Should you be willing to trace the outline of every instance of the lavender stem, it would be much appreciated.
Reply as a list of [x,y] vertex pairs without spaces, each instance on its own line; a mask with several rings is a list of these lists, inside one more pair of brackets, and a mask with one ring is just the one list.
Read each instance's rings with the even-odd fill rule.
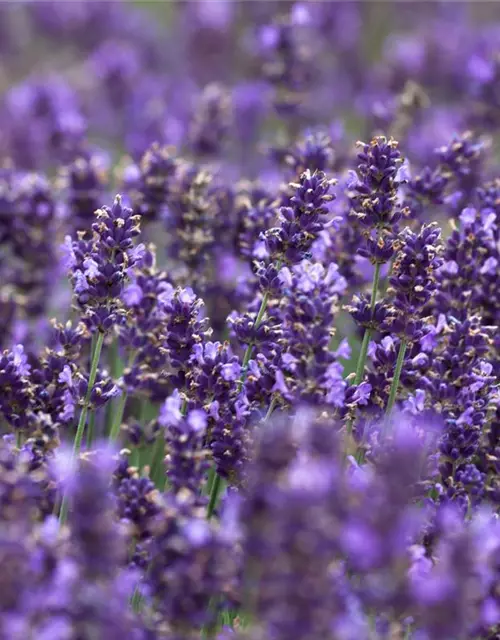
[[389,400],[386,409],[386,416],[388,416],[392,410],[395,403],[404,359],[407,347],[406,341],[402,340],[400,346],[399,350],[393,378],[390,390]]
[[[104,340],[104,334],[99,331],[97,338],[94,351],[93,352],[87,390],[85,397],[83,406],[81,411],[73,446],[72,457],[74,459],[79,455],[83,438],[90,400],[93,387],[96,379],[98,366]],[[68,509],[67,496],[63,496],[59,517],[59,524],[63,525],[66,521]]]

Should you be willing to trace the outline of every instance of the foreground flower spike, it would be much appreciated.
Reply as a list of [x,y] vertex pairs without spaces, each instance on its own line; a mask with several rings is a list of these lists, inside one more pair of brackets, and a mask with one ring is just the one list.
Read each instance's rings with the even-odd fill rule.
[[265,232],[263,236],[271,260],[283,264],[295,264],[308,257],[311,246],[325,225],[325,217],[328,213],[328,204],[336,197],[329,191],[336,181],[332,179],[328,179],[323,171],[311,172],[307,169],[300,177],[299,182],[290,184],[291,194],[289,206],[280,208],[279,225]]
[[[390,261],[394,254],[397,235],[397,225],[404,213],[398,198],[398,190],[403,181],[399,173],[403,160],[396,141],[380,136],[375,138],[369,143],[358,142],[359,151],[358,156],[359,163],[357,173],[353,177],[350,185],[352,205],[351,215],[357,222],[364,237],[364,245],[358,249],[358,253],[369,260],[374,266],[374,271],[370,305],[371,318],[374,318],[378,292],[381,266]],[[354,384],[359,385],[363,378],[369,341],[372,332],[369,328],[365,330],[355,375]]]
[[[82,233],[76,242],[67,237],[66,247],[68,251],[67,264],[77,304],[82,311],[82,319],[89,329],[96,332],[95,346],[91,354],[90,371],[84,401],[79,420],[73,445],[73,455],[78,456],[82,442],[88,413],[97,376],[97,372],[105,334],[125,313],[119,297],[132,268],[140,263],[143,257],[144,249],[142,245],[134,246],[133,240],[139,233],[139,216],[133,214],[132,210],[122,206],[121,197],[117,196],[111,209],[106,207],[95,212],[96,221],[92,224],[92,238],[84,241]],[[64,523],[67,513],[67,498],[64,497],[61,505],[60,522]]]
[[280,273],[284,291],[278,315],[282,328],[282,335],[279,340],[280,354],[278,365],[286,390],[281,390],[286,400],[293,404],[306,403],[313,405],[327,404],[337,407],[343,406],[345,383],[342,378],[342,366],[337,360],[336,354],[330,347],[333,331],[335,315],[338,309],[338,302],[347,285],[345,279],[339,275],[337,266],[331,262],[327,270],[319,263],[312,263],[305,260],[291,269],[284,267]]
[[434,306],[435,313],[452,314],[455,318],[465,320],[470,314],[483,316],[484,324],[493,326],[498,324],[500,317],[500,302],[496,285],[500,264],[500,227],[498,223],[500,188],[499,181],[494,181],[477,190],[479,208],[467,207],[461,213],[446,243],[443,256],[444,264],[438,275],[440,284]]
[[428,225],[424,225],[418,235],[406,228],[401,235],[401,241],[403,245],[394,262],[390,285],[389,294],[393,293],[392,304],[395,311],[386,319],[384,329],[398,336],[401,341],[386,411],[390,412],[394,405],[405,354],[407,347],[418,341],[422,336],[423,321],[421,317],[422,310],[432,297],[436,289],[436,275],[443,262],[440,253],[442,247],[440,239],[441,233],[436,223]]
[[[109,489],[115,458],[110,450],[96,450],[88,460],[76,461],[70,458],[58,460],[61,479],[71,504],[70,516],[68,522],[68,549],[63,552],[63,546],[44,572],[50,576],[46,583],[47,593],[46,611],[42,609],[38,612],[38,620],[46,621],[62,617],[67,631],[75,635],[90,633],[97,636],[124,637],[144,638],[143,630],[130,609],[129,600],[132,594],[134,576],[125,568],[126,550],[125,531],[116,518],[116,503]],[[40,549],[34,557],[43,558]]]
[[449,144],[437,149],[437,153],[440,165],[440,172],[446,179],[454,181],[459,195],[458,201],[459,205],[464,206],[468,201],[474,189],[479,186],[480,173],[485,143],[476,136],[471,131],[467,131],[461,135],[455,135]]
[[82,318],[89,328],[103,333],[109,331],[123,313],[118,299],[129,276],[130,270],[141,261],[144,250],[143,245],[134,245],[133,239],[139,235],[139,217],[129,208],[122,205],[121,197],[117,196],[111,208],[106,207],[96,210],[91,239],[86,240],[79,236],[77,240],[66,239],[66,244],[68,251],[67,264],[77,304],[83,313]]

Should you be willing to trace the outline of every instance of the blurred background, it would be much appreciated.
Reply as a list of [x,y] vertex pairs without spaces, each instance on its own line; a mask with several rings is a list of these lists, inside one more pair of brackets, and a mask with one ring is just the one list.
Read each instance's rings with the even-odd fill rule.
[[[356,166],[356,142],[380,133],[396,138],[413,174],[438,161],[455,176],[457,162],[463,163],[459,186],[450,181],[448,199],[472,189],[474,171],[488,178],[496,176],[496,163],[484,168],[483,155],[496,159],[500,110],[500,4],[493,2],[295,2],[209,0],[194,2],[0,2],[0,302],[1,344],[42,342],[49,316],[67,318],[70,300],[60,248],[66,236],[89,232],[95,210],[119,194],[142,214],[142,239],[156,242],[158,260],[182,269],[169,271],[174,283],[192,287],[208,301],[208,313],[216,327],[223,328],[228,312],[248,303],[236,285],[259,250],[259,232],[272,223],[278,191],[308,165],[324,169],[345,180],[331,214],[342,217],[341,233],[333,226],[325,246],[334,248],[341,273],[361,288],[372,278],[371,270],[355,256],[357,243],[350,230],[348,194],[341,197],[350,171]],[[176,200],[168,202],[169,181],[179,161],[183,166]],[[421,218],[439,220],[440,209],[428,206]],[[447,208],[455,216],[463,197]],[[457,147],[454,137],[470,130]]]
[[[357,139],[376,129],[401,133],[404,117],[426,109],[426,127],[434,130],[414,133],[407,153],[422,151],[420,137],[424,132],[438,144],[455,128],[468,124],[464,115],[493,73],[491,65],[499,45],[500,6],[494,2],[279,2],[206,0],[169,2],[1,2],[0,7],[0,154],[23,168],[50,168],[73,157],[84,142],[108,150],[115,156],[127,153],[138,159],[153,141],[181,146],[196,136],[196,120],[208,119],[207,111],[218,111],[219,130],[211,132],[214,138],[231,138],[224,151],[234,167],[234,158],[249,172],[263,130],[278,140],[314,125],[330,126],[339,139],[346,131]],[[287,131],[276,123],[275,115],[285,119]],[[207,156],[216,143],[205,141]]]

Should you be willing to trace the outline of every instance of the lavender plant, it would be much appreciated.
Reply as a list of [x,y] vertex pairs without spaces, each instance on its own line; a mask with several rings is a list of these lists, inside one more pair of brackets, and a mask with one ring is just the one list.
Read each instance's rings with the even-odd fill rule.
[[0,352],[0,637],[5,639],[236,640],[491,640],[500,637],[500,297],[500,182],[498,160],[500,24],[493,5],[437,3],[185,2],[135,6],[115,0],[105,3],[30,2],[0,5]]

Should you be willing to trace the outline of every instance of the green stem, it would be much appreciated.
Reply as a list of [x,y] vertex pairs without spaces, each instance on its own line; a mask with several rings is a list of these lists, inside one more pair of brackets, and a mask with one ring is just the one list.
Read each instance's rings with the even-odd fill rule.
[[391,386],[390,391],[388,403],[386,409],[386,417],[390,414],[394,406],[396,400],[403,363],[407,347],[407,344],[405,340],[402,340],[400,344],[397,360],[395,368],[394,375]]
[[[239,383],[240,390],[244,382],[246,375],[246,371],[247,367],[252,355],[254,345],[252,340],[248,345],[246,350],[244,354],[242,365],[242,374]],[[259,310],[253,327],[254,331],[258,329],[263,319],[267,306],[269,297],[269,293],[266,291],[263,296]]]
[[273,397],[269,406],[266,414],[263,420],[263,424],[267,423],[273,412],[276,407],[278,400],[277,396],[273,396]]
[[[123,391],[115,410],[114,413],[109,436],[109,440],[112,442],[118,438],[123,418],[125,408],[128,396],[127,390],[123,390]],[[130,354],[127,366],[129,369],[133,364],[135,358],[135,354]]]
[[163,490],[164,486],[164,476],[163,461],[165,457],[165,435],[162,428],[157,437],[154,445],[151,466],[150,477],[158,489]]
[[211,519],[214,513],[217,504],[218,498],[220,493],[223,488],[223,480],[219,474],[216,474],[213,481],[211,489],[209,503],[207,509],[207,519]]
[[[369,343],[372,334],[372,330],[370,328],[366,328],[365,330],[356,368],[356,372],[353,384],[355,385],[359,385],[363,378]],[[381,264],[376,263],[374,273],[371,296],[370,314],[371,320],[373,317],[377,298],[380,276]],[[351,418],[347,423],[347,432],[350,437],[352,433],[354,422],[354,418]]]
[[139,588],[140,587],[136,587],[132,596],[131,601],[131,607],[134,613],[138,614],[140,611],[141,600],[142,600]]
[[119,434],[124,412],[125,407],[128,395],[126,391],[124,390],[121,396],[118,404],[115,410],[109,436],[109,440],[112,442],[116,440]]
[[22,430],[18,429],[16,433],[16,446],[19,450],[22,446],[23,440],[23,434]]
[[354,381],[354,385],[359,385],[363,379],[364,371],[369,343],[371,336],[371,329],[366,329],[363,338],[358,359],[355,378]]
[[215,466],[213,466],[209,469],[207,481],[205,489],[206,495],[210,495],[214,480],[216,473]]
[[91,448],[94,437],[95,427],[95,412],[91,412],[89,419],[87,430],[87,436],[86,441],[87,451]]
[[135,467],[139,470],[140,468],[140,454],[139,447],[135,446],[134,446],[132,447],[131,448],[131,453],[129,458],[130,466]]
[[[363,378],[369,342],[373,330],[367,328],[365,331],[361,347],[356,370],[356,374],[354,382],[355,385],[359,385]],[[379,285],[380,277],[381,264],[377,263],[375,266],[371,297],[370,315],[373,319]]]
[[[97,375],[97,370],[104,340],[104,334],[99,331],[92,357],[87,391],[85,397],[83,406],[81,411],[74,442],[72,454],[73,459],[79,455],[81,448],[90,401],[90,398]],[[68,507],[67,496],[63,496],[59,517],[60,526],[64,524],[67,517]]]

